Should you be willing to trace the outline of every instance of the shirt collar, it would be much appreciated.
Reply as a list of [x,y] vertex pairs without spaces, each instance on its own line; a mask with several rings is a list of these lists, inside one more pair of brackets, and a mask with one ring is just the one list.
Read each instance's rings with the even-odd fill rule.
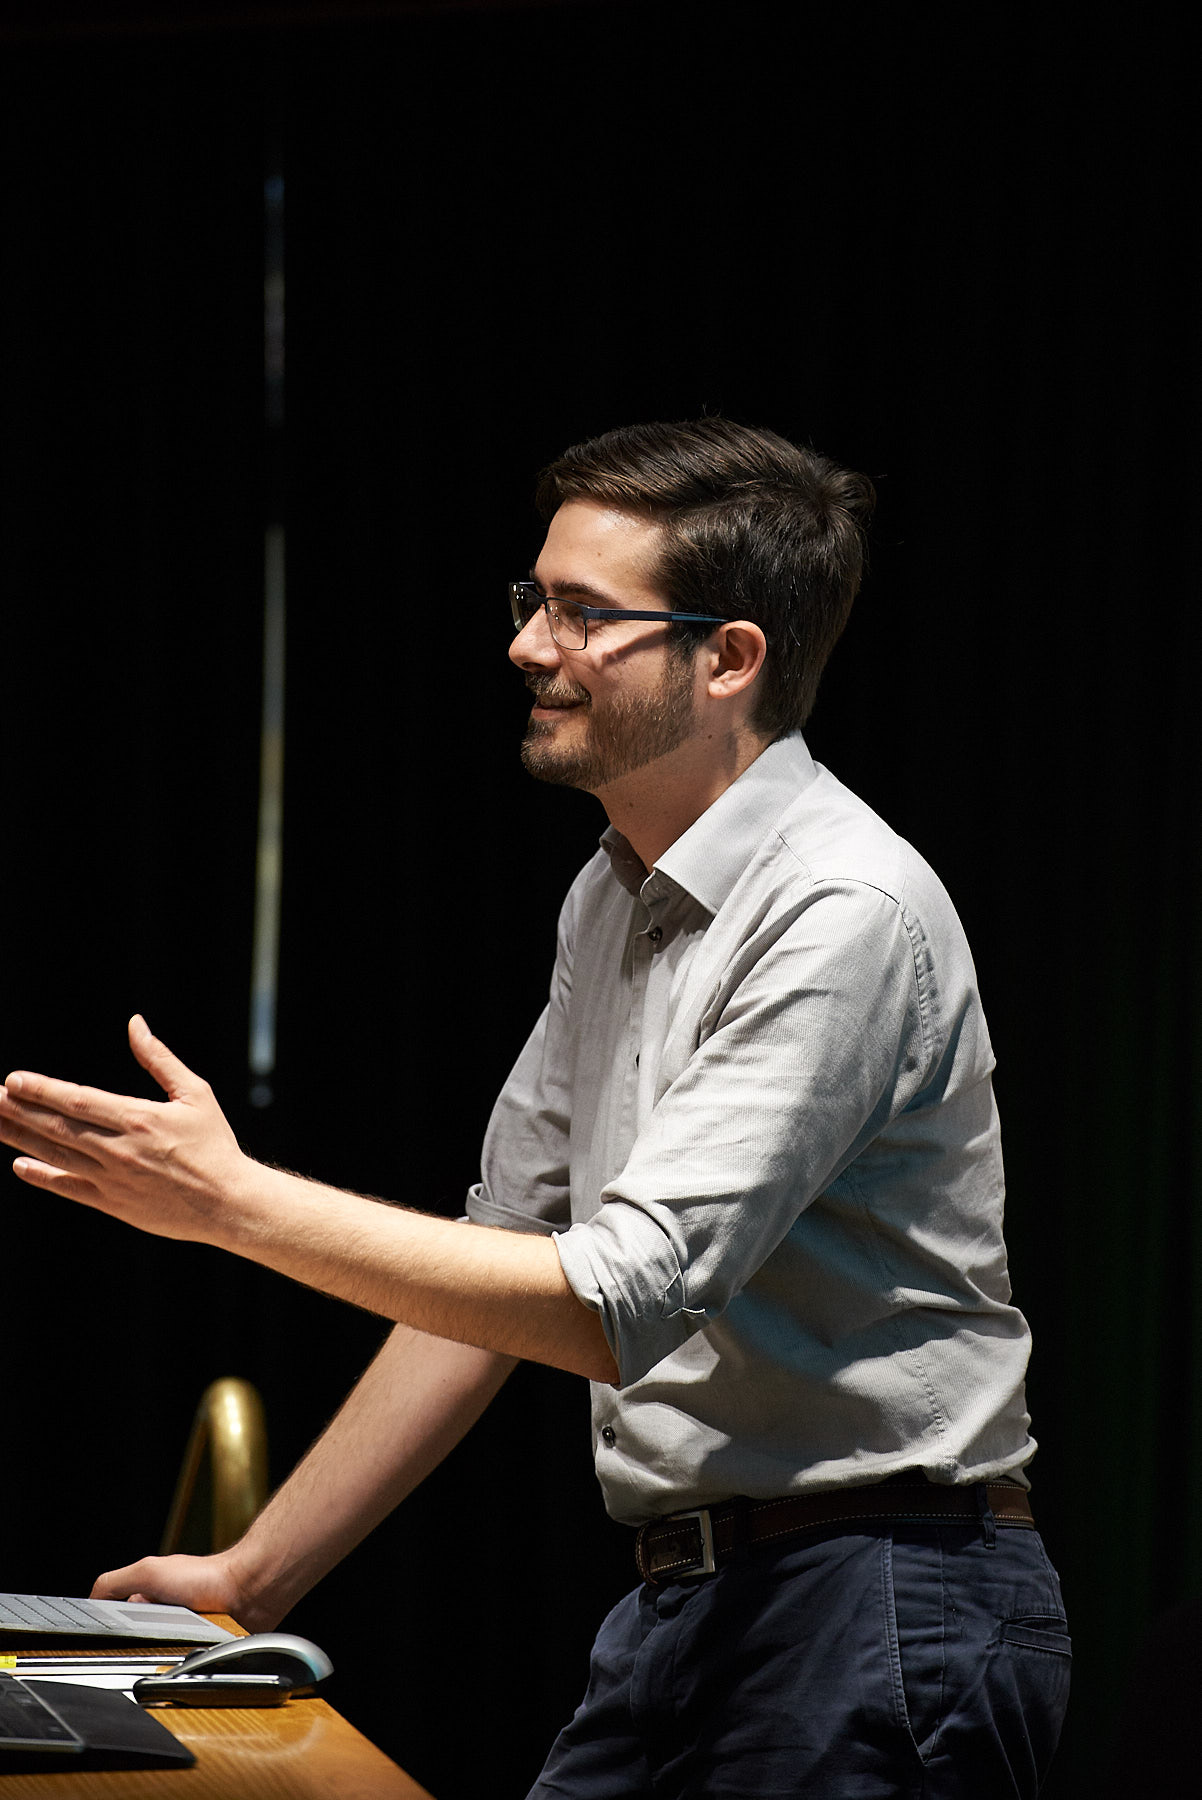
[[[654,867],[713,914],[719,911],[756,850],[773,825],[818,773],[800,733],[791,733],[771,743],[658,860]],[[624,836],[611,825],[600,839],[616,878],[629,892],[638,893],[648,873]]]

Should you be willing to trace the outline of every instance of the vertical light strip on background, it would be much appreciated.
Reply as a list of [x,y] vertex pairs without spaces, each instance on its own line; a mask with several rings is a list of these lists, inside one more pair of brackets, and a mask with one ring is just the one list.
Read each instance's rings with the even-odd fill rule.
[[285,293],[284,254],[284,184],[278,142],[269,149],[264,195],[264,366],[266,495],[264,557],[263,685],[257,854],[249,1036],[249,1100],[258,1107],[272,1104],[276,1058],[278,978],[283,856],[283,802],[285,727],[286,567],[283,507],[284,346]]

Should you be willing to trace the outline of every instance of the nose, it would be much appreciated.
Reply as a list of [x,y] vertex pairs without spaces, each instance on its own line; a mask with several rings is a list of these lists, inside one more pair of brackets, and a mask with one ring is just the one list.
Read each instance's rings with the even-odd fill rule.
[[508,648],[509,659],[520,669],[548,669],[558,667],[560,662],[560,650],[551,634],[545,610],[540,607],[514,637]]

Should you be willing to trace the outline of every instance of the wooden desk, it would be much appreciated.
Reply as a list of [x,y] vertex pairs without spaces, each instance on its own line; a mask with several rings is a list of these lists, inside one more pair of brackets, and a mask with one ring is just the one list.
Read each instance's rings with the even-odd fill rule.
[[[193,1768],[93,1772],[73,1771],[0,1775],[0,1800],[171,1800],[313,1800],[431,1800],[430,1795],[321,1699],[294,1699],[277,1708],[224,1709],[156,1708],[154,1714],[197,1754]],[[232,1619],[214,1615],[217,1623],[238,1631]]]

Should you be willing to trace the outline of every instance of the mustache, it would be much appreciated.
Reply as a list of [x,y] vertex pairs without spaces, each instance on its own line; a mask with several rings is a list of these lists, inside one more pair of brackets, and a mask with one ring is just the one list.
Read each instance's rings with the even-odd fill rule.
[[589,699],[587,691],[573,684],[559,680],[553,676],[530,673],[525,676],[526,685],[539,704],[562,705],[585,702]]

